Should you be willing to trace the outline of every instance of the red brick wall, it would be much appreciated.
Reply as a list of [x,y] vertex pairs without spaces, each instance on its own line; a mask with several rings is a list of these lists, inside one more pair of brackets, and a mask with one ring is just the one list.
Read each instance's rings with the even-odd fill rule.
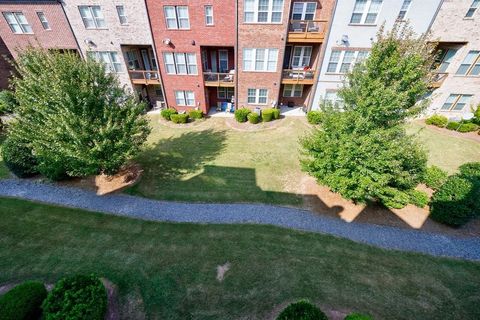
[[4,42],[2,38],[0,36],[0,90],[2,89],[6,89],[8,86],[8,80],[13,69],[11,65],[7,60],[8,59],[12,59],[11,55]]
[[[46,48],[77,49],[77,45],[61,6],[57,1],[52,1],[24,2],[15,4],[12,0],[12,3],[4,2],[0,3],[0,12],[17,11],[22,11],[33,30],[33,34],[14,34],[8,25],[3,15],[0,15],[0,35],[3,39],[7,47],[15,58],[18,55],[18,51],[30,46],[40,46]],[[50,26],[51,30],[44,30],[40,21],[37,15],[37,11],[41,11],[45,14]]]

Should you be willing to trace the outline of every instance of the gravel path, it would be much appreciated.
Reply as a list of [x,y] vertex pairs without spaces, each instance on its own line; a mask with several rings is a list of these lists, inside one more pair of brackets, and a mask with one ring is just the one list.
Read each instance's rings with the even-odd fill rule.
[[316,215],[308,211],[299,209],[257,204],[200,204],[159,201],[121,194],[98,196],[93,192],[81,189],[25,180],[0,180],[0,196],[13,197],[100,212],[149,220],[175,222],[231,224],[239,224],[244,223],[273,225],[293,229],[333,235],[383,248],[424,253],[429,255],[450,257],[480,261],[480,238],[461,238],[418,231],[384,226],[356,223],[348,223],[341,220]]

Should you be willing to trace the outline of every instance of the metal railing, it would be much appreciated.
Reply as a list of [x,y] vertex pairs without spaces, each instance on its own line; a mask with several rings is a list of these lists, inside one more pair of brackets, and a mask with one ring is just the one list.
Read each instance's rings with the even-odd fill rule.
[[316,33],[320,35],[324,35],[327,28],[328,20],[290,20],[289,27],[289,32],[292,33],[302,33],[306,34],[311,33]]
[[284,69],[282,75],[283,79],[298,80],[296,81],[301,82],[303,80],[313,80],[315,75],[315,70],[310,69],[306,70],[302,69],[297,70],[293,69]]
[[130,79],[133,80],[144,80],[146,84],[147,83],[159,83],[159,72],[154,70],[129,70]]
[[219,85],[223,83],[234,83],[235,75],[234,73],[219,73],[205,72],[204,75],[204,81],[207,82],[214,82],[218,84]]
[[448,73],[442,72],[434,72],[432,77],[431,86],[431,87],[436,88],[440,87],[445,80],[448,76]]

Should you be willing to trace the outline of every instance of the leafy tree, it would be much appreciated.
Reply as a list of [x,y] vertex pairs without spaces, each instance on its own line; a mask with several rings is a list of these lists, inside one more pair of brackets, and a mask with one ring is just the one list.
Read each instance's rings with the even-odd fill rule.
[[145,108],[135,97],[122,89],[113,74],[106,73],[103,66],[93,61],[83,61],[76,53],[64,53],[35,49],[29,49],[21,54],[17,66],[18,75],[13,78],[12,83],[15,88],[15,99],[18,104],[15,109],[16,116],[9,129],[9,136],[30,142],[30,148],[36,159],[38,172],[52,179],[59,179],[71,176],[83,176],[102,173],[113,174],[132,157],[138,153],[149,132],[148,120],[142,115]]
[[427,102],[418,100],[427,92],[429,82],[431,78],[430,69],[433,60],[432,49],[427,43],[424,36],[416,37],[408,26],[395,26],[392,31],[386,32],[381,28],[368,58],[363,62],[356,65],[351,72],[347,74],[345,86],[338,94],[344,101],[343,110],[327,105],[320,106],[323,112],[321,127],[302,140],[305,156],[303,160],[304,168],[320,182],[349,199],[360,202],[377,200],[389,207],[400,208],[411,202],[412,189],[418,184],[426,169],[426,153],[413,137],[407,135],[403,126],[407,119],[417,115],[425,108]]

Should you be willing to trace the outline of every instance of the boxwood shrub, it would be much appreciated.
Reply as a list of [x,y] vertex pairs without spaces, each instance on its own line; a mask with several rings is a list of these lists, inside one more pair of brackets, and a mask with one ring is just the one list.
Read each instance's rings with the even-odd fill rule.
[[20,178],[24,178],[32,176],[38,173],[37,168],[37,163],[36,159],[32,153],[32,149],[29,147],[27,142],[10,136],[3,143],[1,151],[3,160],[8,169]]
[[249,113],[247,117],[249,122],[253,124],[257,124],[259,121],[260,117],[257,113],[253,112]]
[[323,119],[323,113],[324,112],[316,110],[318,111],[309,111],[307,114],[307,121],[311,124],[312,124],[316,125],[321,123]]
[[171,119],[171,115],[176,114],[177,114],[177,111],[173,108],[167,108],[169,109],[164,109],[161,111],[161,115],[165,120],[170,121]]
[[417,190],[414,189],[407,192],[410,198],[410,203],[420,208],[423,208],[428,204],[429,200],[428,196],[425,192]]
[[428,118],[425,120],[426,124],[430,125],[434,125],[438,127],[444,127],[446,126],[448,122],[448,118],[442,115],[432,115],[432,116]]
[[447,124],[446,128],[450,130],[457,130],[459,128],[460,124],[460,122],[452,121]]
[[473,123],[469,123],[471,122],[467,123],[463,123],[459,126],[457,130],[462,133],[471,132],[475,131],[479,129],[479,126]]
[[283,310],[277,318],[277,320],[291,320],[295,319],[304,320],[328,320],[327,316],[321,311],[318,307],[306,300],[301,300],[297,302],[292,303]]
[[273,117],[276,120],[280,118],[280,110],[276,108],[274,108],[272,109]]
[[273,109],[271,108],[266,108],[268,109],[263,109],[261,113],[262,121],[265,122],[270,122],[273,118]]
[[247,121],[247,116],[252,112],[248,109],[243,107],[236,110],[235,109],[234,115],[237,122],[243,123]]
[[348,315],[343,319],[346,320],[373,320],[373,318],[367,315],[365,315],[358,313],[352,313]]
[[436,166],[431,166],[426,168],[426,170],[422,180],[428,187],[432,189],[437,190],[444,184],[448,177],[448,173],[440,168]]
[[77,275],[64,278],[58,281],[53,289],[48,295],[42,306],[43,310],[43,316],[45,320],[76,319],[104,320],[107,308],[107,295],[106,290],[99,278],[94,275]]
[[470,163],[466,163],[460,166],[459,169],[460,174],[468,178],[479,178],[480,176],[480,162],[472,162]]
[[11,289],[7,293],[0,297],[0,319],[11,320],[20,320],[39,319],[42,313],[41,306],[47,295],[47,291],[43,283],[35,281],[27,281]]
[[188,113],[188,114],[190,118],[195,120],[197,119],[201,119],[203,116],[203,114],[201,110],[190,110]]
[[173,123],[180,124],[184,124],[188,122],[188,119],[189,115],[187,114],[172,114],[170,117],[170,118]]

